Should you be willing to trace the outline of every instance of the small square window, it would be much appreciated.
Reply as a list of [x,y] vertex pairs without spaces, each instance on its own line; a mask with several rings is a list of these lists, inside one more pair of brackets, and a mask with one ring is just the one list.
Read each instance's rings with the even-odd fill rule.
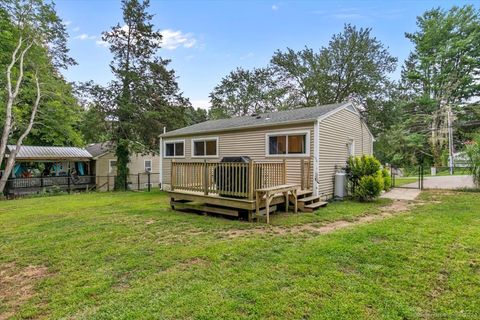
[[152,161],[150,160],[145,160],[144,165],[145,171],[147,172],[151,172],[152,170]]
[[113,173],[116,169],[117,165],[117,161],[115,160],[109,160],[109,173]]

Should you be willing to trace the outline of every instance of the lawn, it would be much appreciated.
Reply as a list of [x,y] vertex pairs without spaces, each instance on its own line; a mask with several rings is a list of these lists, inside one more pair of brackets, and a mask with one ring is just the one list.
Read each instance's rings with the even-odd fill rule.
[[398,319],[478,319],[480,315],[480,199],[479,193],[426,191],[422,195],[421,203],[407,213],[326,234],[253,232],[233,237],[235,232],[276,228],[308,223],[319,224],[341,219],[354,219],[360,215],[377,213],[388,202],[381,201],[373,204],[333,203],[314,214],[280,215],[273,219],[274,226],[171,211],[165,194],[157,191],[149,193],[121,193],[87,194],[0,202],[0,319],[6,318],[131,319]]
[[418,184],[418,177],[395,177],[395,186],[398,187],[403,186],[407,184],[414,183],[416,183],[415,188]]

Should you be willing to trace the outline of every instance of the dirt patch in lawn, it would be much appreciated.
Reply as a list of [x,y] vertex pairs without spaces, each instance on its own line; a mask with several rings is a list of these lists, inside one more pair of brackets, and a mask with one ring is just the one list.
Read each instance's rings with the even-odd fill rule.
[[17,311],[21,305],[35,295],[34,285],[41,279],[47,276],[48,272],[47,268],[43,266],[33,266],[33,265],[21,268],[14,263],[9,263],[0,265],[0,303],[7,308],[0,309],[0,320],[8,319]]
[[317,222],[289,227],[265,226],[259,228],[236,230],[230,230],[221,234],[229,238],[234,238],[247,235],[264,234],[277,235],[306,233],[327,234],[335,231],[384,219],[410,211],[413,206],[424,204],[416,201],[398,200],[388,205],[380,208],[379,211],[374,214],[370,214],[359,217],[352,221],[340,220],[324,224],[320,224]]

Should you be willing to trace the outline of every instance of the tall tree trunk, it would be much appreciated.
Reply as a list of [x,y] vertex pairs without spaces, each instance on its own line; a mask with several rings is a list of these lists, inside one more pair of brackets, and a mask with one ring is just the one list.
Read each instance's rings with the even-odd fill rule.
[[[9,137],[11,132],[12,126],[12,111],[13,105],[19,93],[21,84],[22,84],[24,72],[24,58],[26,54],[33,44],[33,42],[29,43],[21,52],[19,56],[18,54],[23,44],[23,37],[20,35],[17,46],[12,54],[11,61],[7,68],[6,77],[7,75],[7,100],[5,114],[5,120],[3,126],[2,136],[0,140],[0,163],[3,162],[6,153],[6,149]],[[12,70],[18,60],[19,64],[19,74],[16,80],[15,87],[13,88],[12,74]]]
[[41,99],[41,91],[39,81],[37,75],[35,75],[35,79],[37,95],[35,102],[32,108],[32,112],[31,113],[29,122],[27,126],[24,131],[19,138],[16,143],[15,148],[9,155],[8,159],[6,163],[4,174],[0,180],[0,193],[3,193],[8,179],[14,166],[16,157],[20,150],[23,143],[23,140],[27,137],[31,130],[33,126]]

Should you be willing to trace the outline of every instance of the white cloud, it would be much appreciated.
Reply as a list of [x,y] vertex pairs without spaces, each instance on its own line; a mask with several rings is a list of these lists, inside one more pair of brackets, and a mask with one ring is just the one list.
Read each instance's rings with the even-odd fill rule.
[[91,36],[87,34],[83,33],[84,34],[81,34],[73,38],[73,39],[86,40],[91,40],[96,39],[96,36]]
[[203,99],[201,100],[192,100],[190,101],[193,107],[195,108],[199,108],[207,110],[210,109],[211,105],[210,104],[210,100]]
[[96,44],[99,46],[107,48],[109,46],[108,42],[104,41],[100,39],[101,40],[96,40]]
[[271,5],[273,6],[271,7],[273,11],[275,11],[279,10],[279,6],[274,4],[275,5]]
[[65,26],[68,26],[73,22],[68,20],[66,21],[64,21]]
[[166,29],[161,31],[162,37],[163,35],[162,42],[162,47],[169,50],[173,50],[177,48],[182,46],[186,48],[190,48],[194,47],[197,41],[193,36],[193,34],[189,33],[183,33],[179,30],[175,31],[170,29]]
[[71,30],[75,32],[81,31],[80,30],[80,28],[78,27],[76,27]]

